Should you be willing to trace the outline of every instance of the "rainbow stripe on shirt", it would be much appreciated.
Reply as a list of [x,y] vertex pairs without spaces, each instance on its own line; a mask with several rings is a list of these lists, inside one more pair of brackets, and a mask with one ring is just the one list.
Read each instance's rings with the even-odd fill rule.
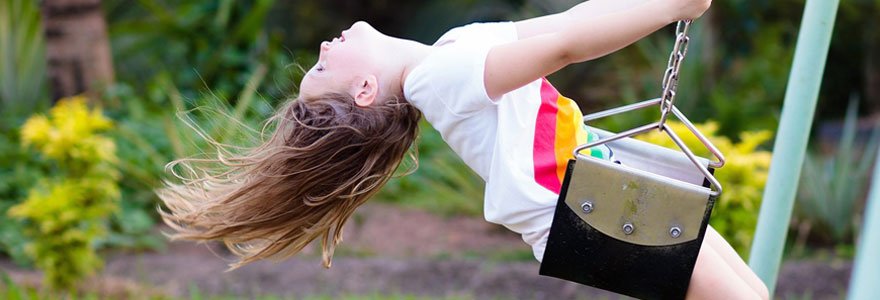
[[[572,152],[577,145],[598,139],[596,134],[588,131],[582,120],[583,116],[577,104],[572,100],[559,94],[557,90],[545,79],[543,79],[540,93],[541,103],[537,115],[533,148],[534,172],[535,179],[538,184],[557,194],[560,192],[568,162],[573,157]],[[594,157],[608,159],[613,155],[608,147],[602,146],[584,150]]]

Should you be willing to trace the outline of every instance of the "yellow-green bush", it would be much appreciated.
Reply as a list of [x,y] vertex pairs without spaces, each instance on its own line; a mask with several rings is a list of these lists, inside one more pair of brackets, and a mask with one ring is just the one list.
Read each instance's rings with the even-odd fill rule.
[[[695,125],[724,155],[726,159],[726,164],[715,172],[716,177],[720,182],[724,189],[723,193],[716,203],[710,223],[718,232],[728,240],[741,256],[746,257],[750,247],[758,217],[763,189],[767,179],[771,156],[771,152],[756,150],[760,145],[772,138],[772,133],[768,131],[754,131],[740,133],[740,143],[734,143],[728,138],[717,135],[718,125],[712,122]],[[683,124],[676,122],[668,122],[668,124],[695,154],[705,157],[711,157],[710,153],[696,137],[691,134]],[[658,131],[653,132],[637,138],[674,149],[679,149],[666,134]]]
[[25,219],[26,228],[25,233],[29,240],[25,251],[34,260],[37,267],[44,270],[46,283],[57,288],[69,288],[79,279],[92,273],[102,265],[101,261],[95,252],[94,242],[105,236],[107,219],[117,208],[120,191],[117,182],[119,174],[115,167],[116,162],[115,145],[111,139],[100,134],[112,127],[112,123],[97,109],[89,110],[83,97],[72,97],[60,101],[50,112],[48,116],[38,115],[28,118],[21,131],[22,145],[34,148],[53,164],[49,174],[31,188],[25,201],[9,210],[9,216]]

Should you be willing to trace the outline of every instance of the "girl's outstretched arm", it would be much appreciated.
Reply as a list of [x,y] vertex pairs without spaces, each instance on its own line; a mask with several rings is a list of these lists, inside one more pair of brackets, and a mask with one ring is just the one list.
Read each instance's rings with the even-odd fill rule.
[[549,33],[558,32],[573,25],[579,20],[585,20],[594,18],[611,13],[630,8],[645,2],[649,0],[589,0],[581,3],[563,12],[523,20],[515,22],[519,38],[522,39]]
[[539,35],[494,47],[489,51],[484,72],[484,84],[489,97],[494,99],[508,92],[556,71],[569,64],[585,61],[603,56],[626,46],[676,20],[698,18],[709,6],[712,0],[649,0],[638,5],[593,18],[575,20],[559,31]]

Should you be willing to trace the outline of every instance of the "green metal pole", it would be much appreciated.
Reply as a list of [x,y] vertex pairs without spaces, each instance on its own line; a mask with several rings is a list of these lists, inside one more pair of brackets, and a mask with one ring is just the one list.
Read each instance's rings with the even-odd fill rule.
[[[880,160],[875,165],[870,194],[864,215],[864,223],[854,265],[853,275],[850,284],[848,300],[875,299],[880,298],[880,263]],[[880,152],[878,153],[878,159],[880,159]]]
[[799,176],[804,158],[810,130],[815,110],[839,0],[807,0],[796,47],[794,58],[783,106],[781,119],[774,146],[769,176],[764,193],[753,246],[750,255],[750,266],[764,282],[773,296],[789,222],[794,202]]

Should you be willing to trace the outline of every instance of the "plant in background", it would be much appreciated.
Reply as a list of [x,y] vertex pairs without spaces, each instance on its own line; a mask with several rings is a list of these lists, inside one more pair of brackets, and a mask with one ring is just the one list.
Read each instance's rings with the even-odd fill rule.
[[[159,76],[147,86],[147,97],[136,94],[133,88],[121,83],[108,90],[108,97],[124,99],[118,107],[108,109],[107,113],[115,122],[115,128],[110,134],[117,143],[118,167],[122,175],[120,182],[122,197],[119,212],[113,215],[110,235],[103,245],[112,247],[143,248],[161,248],[165,239],[155,235],[152,231],[157,220],[156,211],[157,199],[154,189],[160,187],[166,174],[164,167],[168,162],[175,159],[207,154],[212,150],[208,139],[242,147],[254,145],[260,136],[259,129],[275,110],[256,90],[267,76],[267,68],[257,64],[254,72],[248,75],[248,82],[235,98],[228,101],[213,94],[204,93],[195,98],[185,98],[169,77]],[[206,136],[201,136],[193,127],[199,128]]]
[[[682,111],[686,111],[698,122],[712,119],[719,127],[717,133],[736,140],[738,133],[746,131],[776,128],[792,53],[786,44],[787,27],[776,25],[766,25],[761,31],[751,34],[747,42],[734,44],[739,48],[723,47],[713,47],[723,36],[714,26],[711,19],[701,19],[691,27],[689,45],[686,59],[682,64],[676,104]],[[671,34],[661,33],[639,41],[629,48],[609,57],[614,67],[602,74],[603,85],[615,87],[610,107],[658,97],[661,92],[659,83],[667,66],[669,52],[673,41]],[[598,122],[601,127],[616,131],[656,121],[658,117],[656,110],[647,109],[604,119]]]
[[118,213],[113,215],[108,238],[102,241],[102,246],[134,248],[160,248],[164,240],[151,232],[156,222],[156,197],[152,190],[159,186],[164,175],[164,165],[171,160],[203,153],[208,144],[183,122],[177,122],[177,117],[193,119],[190,123],[208,130],[212,138],[229,142],[252,133],[251,128],[257,128],[273,111],[272,104],[282,101],[290,91],[298,69],[288,67],[291,59],[278,40],[264,25],[275,0],[244,1],[158,0],[128,1],[110,0],[101,2],[106,10],[116,68],[127,72],[117,72],[119,83],[104,91],[107,115],[116,121],[116,127],[110,134],[117,143],[121,177],[120,182],[122,199]]
[[175,85],[183,96],[190,99],[200,97],[202,93],[209,93],[218,98],[228,99],[235,105],[232,95],[244,89],[257,67],[264,67],[271,80],[262,81],[258,89],[269,99],[281,99],[289,95],[296,78],[295,69],[288,68],[292,60],[281,44],[279,37],[270,33],[265,26],[267,16],[274,6],[274,0],[241,1],[226,0],[216,1],[188,0],[175,1],[159,0],[141,0],[136,2],[112,0],[103,2],[106,9],[114,55],[114,64],[118,69],[127,71],[118,73],[119,81],[128,83],[139,93],[155,100],[163,95],[148,94],[151,85],[167,79]]
[[43,86],[45,79],[46,63],[43,31],[40,25],[40,18],[38,2],[31,0],[8,0],[0,2],[0,112],[3,119],[12,118],[18,115],[27,115],[33,109],[38,106],[39,101],[44,100],[45,94]]
[[6,213],[9,208],[21,202],[26,196],[28,187],[41,178],[43,172],[41,172],[42,162],[29,151],[20,146],[18,131],[0,123],[0,167],[0,205],[0,253],[6,254],[19,264],[24,265],[28,263],[29,259],[24,251],[26,239],[23,233],[23,223],[17,218],[11,218]]
[[[724,167],[717,170],[715,175],[724,188],[724,192],[716,202],[710,223],[737,251],[740,255],[747,259],[757,220],[764,186],[767,180],[771,157],[771,152],[758,150],[758,147],[772,138],[771,131],[754,131],[741,133],[739,137],[740,142],[734,143],[729,139],[718,135],[718,125],[712,122],[696,125],[699,131],[706,135],[710,140],[726,156],[726,163]],[[682,124],[677,122],[666,123],[680,136],[685,143],[696,155],[706,157],[711,155],[699,140]],[[645,135],[638,136],[639,139],[655,144],[678,150],[678,148],[665,133],[655,131]]]
[[[121,192],[123,196],[119,212],[113,216],[110,235],[104,245],[140,248],[160,248],[163,240],[151,233],[157,219],[156,212],[157,199],[153,190],[161,185],[165,164],[175,159],[204,153],[208,143],[185,123],[202,127],[214,139],[233,144],[236,139],[252,134],[273,111],[272,105],[285,99],[293,86],[298,69],[289,67],[291,59],[276,37],[265,26],[267,15],[273,7],[274,0],[245,1],[157,0],[130,1],[111,0],[102,2],[106,11],[114,53],[114,66],[127,72],[118,72],[119,83],[106,91],[104,101],[118,105],[107,105],[109,116],[116,121],[116,128],[112,133],[118,147]],[[179,123],[178,118],[187,120]]]
[[22,232],[22,222],[15,218],[10,218],[6,213],[9,208],[19,203],[27,195],[25,187],[32,184],[41,176],[39,159],[21,147],[17,129],[28,115],[36,108],[41,108],[46,101],[45,87],[46,69],[45,46],[41,25],[38,1],[26,0],[0,1],[0,254],[9,255],[16,263],[26,264],[28,259],[24,252],[25,237]]
[[26,220],[25,234],[30,240],[26,247],[26,252],[45,273],[45,280],[50,286],[58,288],[70,288],[79,278],[91,274],[101,266],[101,261],[95,252],[95,242],[107,234],[106,225],[108,217],[117,209],[119,194],[116,149],[113,140],[100,133],[112,127],[112,123],[104,117],[99,109],[89,110],[83,96],[63,99],[49,112],[49,116],[37,115],[27,120],[21,131],[22,145],[33,147],[53,164],[51,174],[41,180],[30,190],[25,201],[9,209],[8,215]]
[[856,209],[860,199],[864,199],[871,169],[874,164],[880,142],[880,131],[876,126],[863,148],[858,147],[857,132],[857,102],[853,101],[849,105],[839,142],[832,154],[821,154],[809,150],[804,163],[795,210],[794,220],[798,233],[795,250],[799,251],[803,249],[808,238],[836,245],[852,245],[856,229],[861,222]]
[[[420,135],[416,145],[418,149],[419,168],[410,175],[394,178],[387,183],[376,197],[377,200],[418,208],[445,215],[464,215],[479,216],[482,212],[484,181],[467,166],[449,147],[443,140],[440,134],[427,123],[423,121],[420,125]],[[409,170],[411,164],[401,164],[400,170]]]

